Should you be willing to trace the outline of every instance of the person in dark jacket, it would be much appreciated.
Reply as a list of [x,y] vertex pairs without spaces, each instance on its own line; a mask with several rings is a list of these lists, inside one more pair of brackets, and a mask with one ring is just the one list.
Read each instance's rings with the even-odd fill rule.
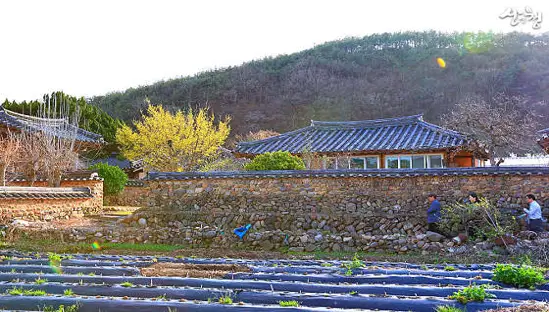
[[434,232],[439,232],[438,225],[439,220],[440,222],[441,216],[441,205],[439,201],[437,199],[437,195],[435,194],[429,194],[428,199],[430,203],[430,205],[427,211],[427,216],[428,230]]

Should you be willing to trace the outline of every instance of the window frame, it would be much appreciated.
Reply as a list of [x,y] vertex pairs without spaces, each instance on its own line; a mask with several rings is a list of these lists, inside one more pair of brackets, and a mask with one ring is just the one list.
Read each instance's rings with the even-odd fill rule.
[[[356,168],[355,170],[379,169],[380,169],[381,161],[381,156],[379,155],[372,155],[370,156],[347,156],[348,160],[348,165],[346,169],[351,169],[351,159],[363,159],[363,163],[364,165],[362,169],[361,169]],[[342,156],[338,157],[334,157],[324,157],[323,160],[322,164],[323,170],[334,170],[334,168],[329,169],[326,167],[328,159],[332,159],[334,162],[335,168],[341,169],[337,167],[339,167],[338,159],[340,158],[344,158]],[[367,168],[367,163],[366,159],[369,158],[375,158],[376,160],[377,168]]]
[[[444,154],[442,153],[429,153],[425,154],[391,154],[385,155],[384,159],[384,163],[385,169],[439,169],[437,168],[431,168],[430,157],[428,156],[440,156],[441,158],[441,167],[439,168],[445,168],[444,159],[445,161]],[[423,168],[413,168],[413,156],[423,156],[424,159],[424,163],[425,167]],[[389,168],[388,165],[388,158],[390,157],[395,158],[395,156],[398,160],[398,168]],[[400,158],[402,157],[410,157],[410,167],[412,168],[402,168]]]

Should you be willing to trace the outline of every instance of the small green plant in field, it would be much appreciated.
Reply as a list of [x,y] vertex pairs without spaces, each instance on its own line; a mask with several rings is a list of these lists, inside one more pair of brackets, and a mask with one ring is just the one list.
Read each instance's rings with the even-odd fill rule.
[[36,285],[40,285],[45,283],[49,280],[45,279],[37,278],[36,280],[35,278],[35,283]]
[[353,269],[362,268],[365,266],[364,262],[357,257],[359,256],[355,253],[353,257],[352,261],[348,267],[349,268]]
[[46,294],[46,292],[42,290],[27,290],[20,288],[16,288],[16,287],[9,290],[8,289],[8,294],[12,295],[27,296],[45,296]]
[[65,289],[64,291],[64,295],[66,296],[70,296],[74,295],[74,291],[73,293],[72,289]]
[[453,294],[454,295],[449,296],[449,299],[456,299],[459,303],[464,304],[475,301],[478,302],[484,302],[485,299],[490,298],[495,298],[495,296],[486,292],[485,287],[481,286],[472,285],[458,291]]
[[90,276],[95,276],[95,273],[93,272],[91,272],[87,275]]
[[49,259],[50,265],[57,267],[61,265],[62,257],[59,255],[55,253],[49,253],[48,257]]
[[334,266],[330,263],[322,263],[321,266],[324,267],[331,267]]
[[422,265],[420,268],[423,270],[429,270],[429,269],[426,265]]
[[164,294],[155,298],[158,300],[166,300],[166,294]]
[[342,268],[343,267],[347,269],[345,273],[346,276],[350,276],[354,273],[351,270],[365,267],[365,265],[363,261],[359,259],[357,254],[355,253],[351,262],[352,263],[348,263],[342,264]]
[[66,308],[64,305],[60,305],[59,308],[55,308],[52,306],[48,306],[43,308],[43,311],[46,312],[78,312],[79,308],[79,306],[77,305],[66,306]]
[[124,282],[120,284],[120,286],[125,287],[132,287],[135,285],[130,282]]
[[279,301],[279,305],[282,307],[298,307],[299,305],[299,303],[297,301],[293,300],[291,301]]
[[358,292],[356,291],[352,291],[348,294],[353,295],[358,295]]
[[78,276],[83,276],[83,273],[82,272],[78,272],[77,275]]
[[446,271],[455,271],[456,269],[455,267],[451,266],[447,266],[443,269]]
[[506,284],[512,285],[519,288],[527,288],[534,289],[536,286],[545,284],[547,282],[544,277],[542,269],[536,268],[528,265],[524,265],[518,266],[507,264],[497,264],[494,270],[493,280],[499,282]]
[[14,268],[12,268],[11,271],[11,273],[16,273],[16,269]]
[[445,305],[443,306],[437,306],[435,310],[435,312],[463,312],[465,311],[461,309],[454,306]]
[[219,298],[218,301],[221,304],[225,304],[229,305],[233,303],[233,300],[228,296],[223,296]]

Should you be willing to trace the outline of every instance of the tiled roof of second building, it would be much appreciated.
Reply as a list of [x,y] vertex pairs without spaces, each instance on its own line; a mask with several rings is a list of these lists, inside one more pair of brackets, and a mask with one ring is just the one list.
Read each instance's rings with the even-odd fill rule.
[[255,141],[239,143],[236,149],[237,154],[258,154],[277,151],[287,151],[293,153],[301,153],[305,151],[314,152],[351,152],[366,151],[370,152],[385,151],[428,150],[444,149],[461,146],[466,143],[465,137],[460,133],[425,122],[420,114],[406,117],[361,121],[333,122],[312,121],[310,126],[269,138]]

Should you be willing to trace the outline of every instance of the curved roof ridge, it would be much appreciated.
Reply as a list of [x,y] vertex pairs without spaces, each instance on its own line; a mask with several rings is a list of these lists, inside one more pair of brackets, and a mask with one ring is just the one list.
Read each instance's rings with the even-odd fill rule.
[[380,126],[388,123],[392,124],[399,123],[414,122],[423,121],[423,114],[413,115],[400,117],[390,118],[377,119],[357,121],[319,121],[311,120],[311,126],[315,127],[316,126],[322,127],[339,126]]
[[446,128],[427,122],[422,120],[421,122],[424,126],[432,128],[432,130],[440,132],[444,132],[458,136],[461,138],[465,138],[465,135],[457,131]]

